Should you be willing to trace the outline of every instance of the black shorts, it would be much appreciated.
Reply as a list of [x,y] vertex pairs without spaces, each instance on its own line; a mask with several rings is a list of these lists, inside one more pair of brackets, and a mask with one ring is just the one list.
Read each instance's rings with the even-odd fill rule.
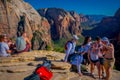
[[104,65],[104,58],[99,58],[100,64],[103,65]]
[[88,53],[85,53],[83,56],[83,64],[85,64],[85,65],[90,63],[88,59]]
[[91,62],[95,64],[100,61],[98,60],[100,59],[97,60],[92,60],[91,58]]

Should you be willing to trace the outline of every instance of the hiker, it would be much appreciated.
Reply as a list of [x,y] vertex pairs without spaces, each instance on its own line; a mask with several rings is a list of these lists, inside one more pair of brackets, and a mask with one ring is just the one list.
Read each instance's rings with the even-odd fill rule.
[[13,43],[11,39],[8,39],[7,43],[9,47],[10,51],[11,49],[12,54],[16,53],[16,44],[14,42]]
[[15,43],[13,43],[11,39],[6,36],[8,35],[4,34],[3,37],[4,35],[4,42],[8,44],[9,49],[11,50],[11,54],[16,52],[16,48]]
[[92,37],[88,36],[86,37],[85,38],[85,39],[82,45],[85,49],[83,52],[84,52],[83,59],[84,57],[84,63],[85,65],[89,65],[88,55],[88,51],[90,47],[92,42],[91,43],[91,38]]
[[91,76],[95,79],[96,79],[94,75],[94,71],[95,65],[97,66],[99,78],[100,80],[100,65],[98,53],[97,43],[95,42],[94,41],[91,45],[91,46],[88,52],[88,58],[90,62],[91,67],[90,68]]
[[24,12],[22,16],[20,16],[20,21],[18,22],[17,35],[18,37],[22,35],[20,34],[25,31],[25,20],[26,14]]
[[31,47],[31,43],[27,37],[26,32],[24,32],[23,31],[22,36],[21,36],[16,39],[16,48],[18,53],[25,52],[29,51]]
[[66,56],[65,54],[64,62],[69,62],[68,59],[68,58],[70,55],[75,53],[75,51],[76,43],[79,38],[78,39],[77,35],[73,35],[73,39],[72,37],[71,41],[67,41],[67,43],[65,45],[65,50]]
[[90,62],[89,63],[88,56],[88,51],[90,47],[92,42],[91,41],[91,37],[90,36],[86,36],[84,42],[83,43],[78,50],[80,51],[81,48],[82,51],[81,52],[83,56],[83,60],[82,64],[86,65],[85,66],[85,71],[88,72],[88,68],[87,68]]
[[[78,52],[79,56],[78,54],[76,61],[77,59],[77,66],[76,64],[77,70],[80,76],[82,76],[81,70],[81,66],[84,62],[84,64],[89,63],[88,58],[88,51],[90,47],[91,42],[91,38],[92,37],[88,36],[86,37],[85,38],[84,43],[80,46],[78,48]],[[85,56],[84,57],[84,55],[85,55]],[[84,60],[84,58],[85,58],[85,59]],[[74,67],[73,68],[74,70]],[[87,71],[87,70],[86,69],[86,71]]]
[[0,57],[6,57],[10,56],[11,50],[10,51],[8,45],[5,41],[5,39],[4,35],[0,35]]
[[114,53],[114,48],[113,44],[108,41],[110,40],[106,37],[103,37],[102,39],[103,47],[106,48],[106,51],[104,51],[104,57],[105,59],[104,64],[106,75],[106,80],[110,80],[111,72],[114,65],[115,60]]
[[[97,47],[95,48],[98,48],[98,54],[100,65],[100,73],[102,76],[102,78],[106,78],[105,77],[104,64],[104,55],[103,57],[104,53],[104,50],[102,44],[101,38],[99,36],[97,37],[96,38]],[[101,74],[101,72],[102,72],[102,73]]]

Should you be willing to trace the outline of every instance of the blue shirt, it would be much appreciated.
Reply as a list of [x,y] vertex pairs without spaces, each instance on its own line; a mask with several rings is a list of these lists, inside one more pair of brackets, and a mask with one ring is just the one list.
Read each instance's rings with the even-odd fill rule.
[[21,51],[25,49],[26,47],[26,42],[22,36],[20,38],[19,36],[16,40],[16,47],[17,51]]
[[8,55],[7,50],[9,50],[8,44],[4,42],[0,42],[0,55],[1,57],[5,57],[9,56],[9,53]]

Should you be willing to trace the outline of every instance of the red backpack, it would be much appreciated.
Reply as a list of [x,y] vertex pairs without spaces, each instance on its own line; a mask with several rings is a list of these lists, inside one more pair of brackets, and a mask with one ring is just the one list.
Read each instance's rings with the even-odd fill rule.
[[64,47],[65,50],[69,49],[67,47],[68,43],[74,44],[73,43],[72,41],[67,41]]
[[51,79],[53,75],[52,72],[45,67],[43,66],[42,66],[40,67],[36,70],[37,75],[38,74],[40,78],[40,80],[50,80]]

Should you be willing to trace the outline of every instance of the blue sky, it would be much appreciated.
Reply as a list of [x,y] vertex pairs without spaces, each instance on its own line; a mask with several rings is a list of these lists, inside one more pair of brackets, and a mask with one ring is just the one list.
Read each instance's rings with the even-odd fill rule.
[[97,15],[99,14],[104,15],[113,16],[115,12],[116,12],[119,7],[120,9],[120,0],[23,0],[31,4],[35,9],[44,8],[49,8],[53,7],[51,8],[55,7],[58,8],[62,8],[69,11],[73,10],[77,12],[77,13],[88,14],[97,14]]

